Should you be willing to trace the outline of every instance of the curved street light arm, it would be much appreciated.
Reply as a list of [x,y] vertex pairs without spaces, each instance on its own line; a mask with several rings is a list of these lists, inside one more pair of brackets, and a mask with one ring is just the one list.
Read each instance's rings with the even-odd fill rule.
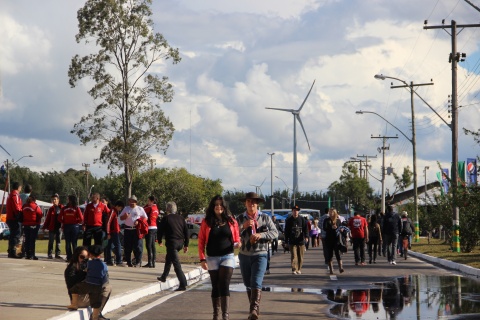
[[374,114],[380,117],[381,118],[397,130],[409,141],[413,144],[413,140],[409,138],[398,128],[382,116],[375,112],[369,111],[365,111],[359,110],[361,111],[356,111],[356,114],[360,114],[369,113]]
[[399,81],[403,83],[408,86],[410,85],[405,81],[401,79],[393,77],[382,75],[384,74],[376,74],[374,77],[374,78],[382,80],[389,79],[391,79]]

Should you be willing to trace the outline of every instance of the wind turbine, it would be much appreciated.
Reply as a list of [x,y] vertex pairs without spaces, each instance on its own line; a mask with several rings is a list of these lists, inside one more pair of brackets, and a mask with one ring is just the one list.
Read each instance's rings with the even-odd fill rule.
[[294,131],[293,144],[293,189],[292,189],[294,193],[298,191],[298,178],[297,157],[297,150],[296,127],[296,123],[297,119],[300,124],[306,139],[310,151],[311,150],[307,136],[302,122],[300,117],[300,113],[306,102],[310,94],[315,83],[315,80],[314,80],[310,89],[299,109],[295,110],[295,109],[267,108],[266,109],[278,110],[292,113],[294,120],[294,128],[293,133]]
[[266,176],[265,178],[261,184],[259,186],[251,184],[251,186],[257,187],[256,188],[256,192],[258,195],[262,195],[263,194],[261,190],[261,187],[264,183],[266,179]]

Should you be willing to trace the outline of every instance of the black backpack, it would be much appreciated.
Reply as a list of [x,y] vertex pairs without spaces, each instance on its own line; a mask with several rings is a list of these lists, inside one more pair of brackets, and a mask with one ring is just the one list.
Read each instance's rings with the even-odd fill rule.
[[406,220],[403,220],[402,223],[402,233],[403,235],[407,235],[409,236],[413,234],[413,231],[411,227],[410,221]]

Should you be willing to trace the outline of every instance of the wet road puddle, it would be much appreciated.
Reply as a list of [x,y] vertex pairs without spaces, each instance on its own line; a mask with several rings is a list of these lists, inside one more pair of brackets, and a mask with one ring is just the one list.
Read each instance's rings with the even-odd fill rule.
[[374,284],[375,288],[348,290],[323,290],[329,300],[337,303],[329,310],[333,316],[343,319],[451,319],[480,319],[480,282],[471,279],[458,276],[446,276],[442,277],[436,276],[412,275],[394,279],[390,282]]
[[[371,319],[386,320],[395,319],[399,320],[406,319],[480,319],[480,282],[462,276],[437,276],[411,275],[393,279],[387,282],[375,283],[362,288],[324,289],[301,287],[295,288],[271,286],[262,288],[263,291],[285,293],[292,292],[322,295],[334,304],[329,309],[331,315],[339,319]],[[241,283],[235,283],[230,285],[230,292],[245,292],[245,286]],[[206,281],[202,286],[201,290],[211,290],[210,282]]]

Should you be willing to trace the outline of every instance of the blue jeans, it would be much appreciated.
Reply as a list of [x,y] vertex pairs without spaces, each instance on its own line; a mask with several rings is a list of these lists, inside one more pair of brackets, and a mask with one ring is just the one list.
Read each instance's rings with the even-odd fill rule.
[[8,251],[9,255],[16,255],[16,246],[20,243],[21,231],[21,225],[18,221],[14,220],[7,220],[7,224],[9,228],[10,232],[10,234],[8,242]]
[[64,226],[64,230],[66,249],[67,261],[69,261],[72,257],[74,251],[77,247],[77,243],[79,230],[79,225],[77,224],[67,224],[65,225]]
[[397,260],[396,259],[396,254],[398,241],[399,235],[398,233],[393,234],[389,233],[385,233],[385,238],[384,240],[386,244],[387,258],[389,262]]
[[115,261],[117,265],[122,264],[121,246],[119,233],[113,232],[110,235],[110,239],[108,239],[108,242],[106,248],[105,246],[104,261],[107,263],[113,263],[112,254],[112,249],[115,255]]
[[267,266],[268,259],[267,254],[263,254],[250,256],[239,254],[238,257],[239,257],[240,269],[242,276],[244,285],[249,289],[262,289],[262,285],[264,276]]

